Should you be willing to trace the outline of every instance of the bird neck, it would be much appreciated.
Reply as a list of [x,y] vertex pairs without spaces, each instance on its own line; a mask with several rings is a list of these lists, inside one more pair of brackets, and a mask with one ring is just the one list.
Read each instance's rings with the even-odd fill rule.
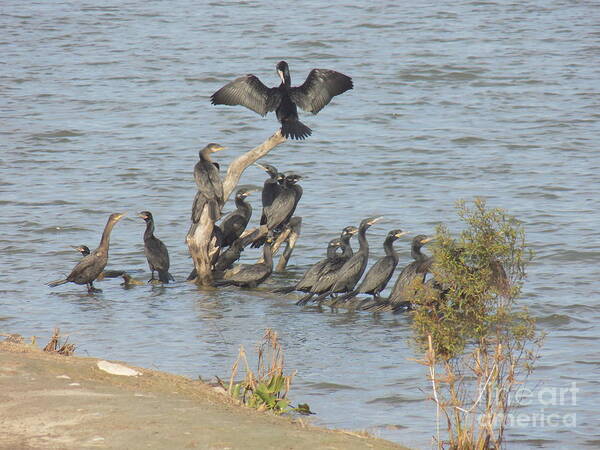
[[267,242],[267,243],[264,244],[263,253],[264,264],[268,267],[272,269],[273,263],[272,253],[272,249],[271,244]]
[[387,236],[383,244],[383,246],[386,256],[388,256],[392,257],[396,259],[398,258],[397,254],[393,246],[395,239],[393,236]]
[[211,153],[208,149],[205,149],[200,152],[200,158],[202,161],[206,161],[210,163],[213,163],[211,156],[210,157]]
[[367,243],[366,235],[367,227],[361,227],[358,232],[359,250],[361,252],[368,252],[369,248],[368,241]]
[[284,79],[280,85],[280,87],[282,87],[286,89],[290,89],[291,87],[291,79],[290,75],[288,71],[284,71],[283,76]]
[[249,209],[251,212],[251,207],[250,203],[246,202],[243,197],[237,197],[236,195],[235,202],[236,208],[241,211],[246,211],[246,213]]
[[100,243],[97,250],[101,250],[108,251],[109,247],[110,234],[115,224],[115,222],[109,219],[103,231],[103,232]]
[[337,252],[336,252],[338,247],[328,247],[327,250],[327,259],[329,259],[331,260],[336,258],[337,256]]
[[411,248],[411,255],[414,260],[419,261],[426,259],[426,255],[424,255],[421,251],[421,246],[417,245],[413,245]]
[[346,258],[350,258],[353,254],[353,251],[351,246],[350,243],[351,236],[349,234],[348,236],[344,236],[341,240],[342,244],[342,256]]
[[146,228],[144,234],[144,238],[145,240],[152,237],[154,232],[155,227],[154,224],[153,220],[149,219],[146,224]]

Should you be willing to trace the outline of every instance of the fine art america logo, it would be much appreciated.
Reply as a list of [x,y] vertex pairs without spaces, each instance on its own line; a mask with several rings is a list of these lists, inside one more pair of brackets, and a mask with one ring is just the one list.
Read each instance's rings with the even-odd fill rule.
[[[570,407],[576,406],[578,389],[574,381],[567,387],[543,387],[538,390],[533,390],[523,387],[517,390],[509,401],[510,405],[514,407],[506,416],[506,425],[510,427],[562,427],[573,428],[577,426],[576,415]],[[498,422],[505,416],[499,416],[493,422]],[[486,422],[485,417],[480,417],[481,422]],[[517,412],[523,406],[525,411]]]

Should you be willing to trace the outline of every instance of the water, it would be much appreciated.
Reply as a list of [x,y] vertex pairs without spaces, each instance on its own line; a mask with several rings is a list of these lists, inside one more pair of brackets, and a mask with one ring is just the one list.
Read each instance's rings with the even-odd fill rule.
[[[75,284],[50,289],[43,284],[69,272],[79,257],[68,245],[96,245],[110,212],[129,212],[113,233],[109,268],[125,268],[144,278],[148,276],[142,245],[143,222],[134,213],[151,209],[157,221],[157,234],[170,248],[173,275],[181,282],[192,267],[184,241],[195,189],[192,172],[199,148],[213,140],[229,147],[216,156],[223,164],[266,139],[277,127],[272,114],[263,119],[244,108],[210,107],[208,96],[235,76],[254,72],[269,86],[277,83],[274,65],[282,58],[290,63],[293,82],[300,83],[312,67],[332,68],[353,76],[356,89],[337,98],[317,116],[300,115],[315,134],[305,142],[286,142],[264,160],[284,170],[305,174],[304,195],[297,212],[304,218],[301,238],[287,273],[269,280],[266,289],[289,282],[324,254],[326,243],[344,227],[370,215],[385,214],[387,220],[368,231],[375,257],[383,254],[380,245],[387,231],[396,227],[429,234],[440,221],[458,230],[454,201],[483,195],[491,206],[504,207],[522,220],[537,256],[530,269],[524,300],[549,335],[531,385],[535,390],[569,388],[574,381],[579,390],[575,401],[535,401],[519,413],[559,415],[558,424],[515,426],[509,434],[513,447],[598,447],[600,440],[596,418],[600,359],[599,257],[600,161],[597,156],[600,116],[598,7],[590,2],[421,2],[417,5],[386,1],[374,6],[355,6],[342,2],[214,2],[201,6],[185,2],[6,2],[0,19],[1,135],[0,188],[2,192],[0,329],[46,339],[55,325],[68,332],[83,354],[112,358],[195,377],[227,374],[240,344],[252,349],[266,326],[280,331],[289,367],[298,369],[293,398],[310,404],[321,424],[334,427],[365,428],[380,436],[417,447],[429,447],[434,425],[423,368],[408,359],[415,356],[409,345],[409,323],[407,317],[298,309],[293,298],[235,289],[204,291],[182,282],[164,287],[120,288],[118,281],[99,283],[105,292],[92,297]],[[262,185],[264,172],[249,167],[241,182]],[[409,261],[408,242],[400,241],[401,263]],[[576,413],[576,425],[561,419]],[[259,196],[254,193],[253,206],[259,210]]]

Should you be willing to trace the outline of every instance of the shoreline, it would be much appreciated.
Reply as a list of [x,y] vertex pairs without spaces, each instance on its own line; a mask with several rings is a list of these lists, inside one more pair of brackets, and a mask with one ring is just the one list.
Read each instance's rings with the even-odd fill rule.
[[407,449],[400,445],[359,432],[326,429],[308,424],[305,419],[274,415],[238,405],[229,397],[207,383],[168,373],[117,362],[140,373],[136,376],[113,375],[100,369],[97,362],[104,361],[97,358],[61,355],[43,351],[33,344],[18,343],[7,340],[0,343],[0,414],[3,424],[0,430],[0,448],[20,449],[141,448],[159,449],[170,448],[225,449],[311,449]]

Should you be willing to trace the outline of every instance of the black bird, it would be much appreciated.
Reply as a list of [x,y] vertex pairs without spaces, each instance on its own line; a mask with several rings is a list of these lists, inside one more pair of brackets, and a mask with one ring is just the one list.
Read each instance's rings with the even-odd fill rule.
[[366,232],[370,226],[378,221],[383,217],[370,217],[363,220],[360,225],[358,233],[359,249],[353,255],[334,275],[335,280],[330,289],[322,292],[314,301],[319,302],[323,300],[329,295],[336,293],[344,293],[352,291],[360,279],[364,272],[368,262],[369,250],[369,246],[366,237]]
[[228,247],[233,244],[234,241],[239,238],[246,228],[252,214],[252,208],[251,204],[245,201],[246,197],[255,190],[253,189],[242,188],[237,191],[235,198],[236,209],[228,214],[222,221],[219,226],[219,228],[222,234],[220,241],[220,247]]
[[[107,271],[102,271],[98,276],[95,281],[101,281],[107,278],[114,278],[121,277],[125,272],[122,270],[111,270]],[[73,246],[74,249],[80,253],[84,257],[90,254],[89,246],[84,245],[78,246]]]
[[104,229],[99,246],[92,252],[88,255],[83,257],[73,269],[66,279],[49,282],[47,285],[53,287],[70,282],[81,285],[85,284],[88,288],[88,292],[101,292],[100,289],[94,288],[93,283],[102,272],[108,261],[108,256],[110,235],[114,225],[125,215],[120,213],[112,213],[109,217]]
[[434,259],[422,253],[421,249],[426,243],[430,242],[433,238],[423,235],[419,235],[414,237],[411,243],[411,257],[415,260],[403,268],[396,282],[388,299],[388,303],[392,305],[406,301],[410,301],[411,297],[410,290],[410,286],[416,279],[420,279],[423,283]]
[[146,223],[146,228],[143,235],[144,245],[144,252],[146,256],[151,273],[151,278],[148,282],[155,281],[154,272],[158,272],[158,279],[163,283],[169,283],[169,280],[175,280],[169,272],[168,272],[170,264],[168,251],[166,246],[161,240],[154,236],[154,232],[155,228],[153,216],[150,211],[143,211],[138,214]]
[[[268,230],[276,236],[281,233],[293,215],[300,199],[303,193],[303,188],[296,183],[303,177],[296,174],[290,174],[285,176],[283,185],[279,193],[273,199],[272,203],[269,208],[265,208],[264,211],[266,222],[261,225],[266,225]],[[264,243],[265,237],[261,237],[253,242],[252,247],[259,247]]]
[[85,245],[81,245],[79,246],[73,246],[73,248],[77,251],[81,253],[81,255],[85,257],[86,256],[90,254],[90,252],[89,247],[88,247]]
[[[319,296],[313,301],[322,301],[326,296],[336,292],[346,292],[353,289],[356,283],[364,271],[368,258],[368,245],[365,234],[367,229],[373,224],[380,220],[382,217],[370,217],[362,221],[358,229],[359,243],[359,250],[353,254],[351,248],[346,249],[351,256],[337,268],[329,273],[323,276],[314,284],[309,293],[298,301],[296,305],[305,305],[315,293]],[[346,290],[333,290],[339,288],[336,286],[344,284],[344,287],[354,279],[354,284]]]
[[[288,293],[296,290],[305,292],[309,292],[315,283],[320,279],[333,271],[337,270],[352,256],[353,252],[349,242],[352,236],[358,232],[357,228],[353,226],[349,226],[343,229],[340,238],[333,239],[328,243],[326,258],[311,266],[299,281],[294,285],[276,289],[272,292],[281,293]],[[338,248],[342,248],[342,254],[337,253]]]
[[279,173],[277,169],[273,166],[268,164],[264,165],[258,163],[254,163],[259,167],[266,171],[270,177],[264,182],[262,193],[262,204],[263,208],[260,223],[262,225],[267,223],[267,215],[275,197],[281,192],[285,177],[285,173]]
[[337,254],[337,251],[342,245],[340,238],[334,238],[328,244],[326,257],[315,264],[308,269],[300,280],[294,285],[273,290],[276,293],[288,293],[296,290],[306,292],[308,292],[313,285],[326,270],[341,256]]
[[193,223],[199,222],[204,207],[208,202],[209,206],[208,210],[212,220],[217,220],[220,216],[224,201],[223,183],[220,177],[218,164],[214,163],[210,156],[212,153],[225,149],[220,144],[210,143],[199,152],[199,159],[194,168],[194,177],[197,185],[198,191],[194,200],[192,211],[192,219]]
[[263,116],[272,111],[276,111],[277,118],[282,125],[281,132],[286,138],[299,139],[304,139],[312,134],[311,129],[299,121],[297,110],[297,105],[305,111],[316,114],[328,104],[333,97],[353,88],[353,83],[351,78],[341,73],[326,69],[312,69],[302,86],[292,87],[288,63],[281,61],[275,66],[282,83],[278,87],[268,88],[255,76],[251,74],[240,77],[224,86],[211,96],[211,104],[240,105],[250,109]]
[[399,229],[390,231],[387,235],[383,245],[385,256],[381,258],[371,267],[358,287],[340,298],[336,299],[336,303],[350,299],[361,293],[371,294],[375,298],[379,298],[379,294],[387,285],[398,263],[399,257],[393,246],[394,241],[408,233]]
[[222,286],[235,285],[241,287],[256,287],[264,281],[271,275],[273,268],[273,264],[271,244],[274,241],[270,235],[264,244],[263,253],[263,261],[255,264],[240,264],[226,271],[223,276],[223,279],[215,282],[215,286]]

